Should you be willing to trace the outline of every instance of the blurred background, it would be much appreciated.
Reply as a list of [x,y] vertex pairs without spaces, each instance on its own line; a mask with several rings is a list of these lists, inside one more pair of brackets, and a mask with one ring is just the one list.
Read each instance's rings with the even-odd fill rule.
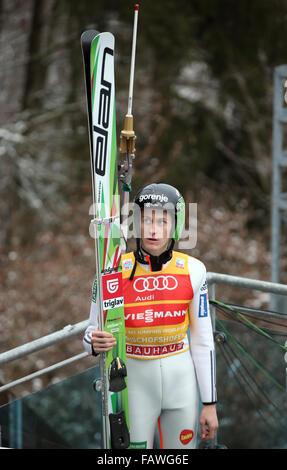
[[[137,151],[134,163],[133,194],[144,184],[161,181],[174,185],[182,192],[186,201],[198,203],[197,246],[187,253],[201,259],[210,271],[270,281],[271,254],[270,249],[271,215],[273,86],[274,67],[287,63],[287,3],[283,0],[144,0],[140,5],[133,108]],[[90,209],[92,202],[89,147],[82,57],[80,45],[80,34],[87,29],[113,32],[116,41],[115,64],[117,127],[119,136],[127,108],[134,2],[122,0],[0,0],[0,335],[0,353],[88,318],[95,268],[93,239],[89,237]],[[61,358],[61,354],[73,354],[84,351],[78,338],[51,352],[19,361],[0,372],[2,384]],[[219,293],[223,301],[229,299],[259,309],[269,305],[269,294],[249,291],[241,292],[224,287]],[[38,390],[68,375],[62,370],[31,382],[13,392],[17,397]],[[92,364],[89,359],[71,367],[70,375],[84,370]],[[286,260],[282,259],[282,282],[286,282]]]

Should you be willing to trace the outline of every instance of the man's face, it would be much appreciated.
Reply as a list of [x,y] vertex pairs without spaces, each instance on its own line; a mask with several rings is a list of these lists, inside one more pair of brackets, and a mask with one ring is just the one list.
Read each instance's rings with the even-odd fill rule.
[[172,216],[168,212],[161,209],[157,209],[145,208],[141,214],[141,231],[142,247],[148,252],[153,255],[158,256],[168,248],[169,242],[171,235],[172,225]]

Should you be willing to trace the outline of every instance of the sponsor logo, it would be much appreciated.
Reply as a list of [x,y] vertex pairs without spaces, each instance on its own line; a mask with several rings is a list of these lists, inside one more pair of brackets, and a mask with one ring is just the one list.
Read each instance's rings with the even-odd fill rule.
[[180,258],[176,258],[176,267],[181,268],[183,269],[185,265],[185,260]]
[[95,278],[94,281],[92,289],[92,300],[95,304],[97,301],[97,278]]
[[124,305],[122,290],[122,277],[121,273],[115,273],[102,276],[103,294],[103,306],[104,310],[108,310]]
[[131,269],[132,269],[133,266],[132,259],[126,259],[128,260],[124,260],[123,263],[123,270],[126,270],[124,271]]
[[208,307],[207,298],[207,294],[200,294],[199,307],[199,316],[200,318],[207,317],[208,315]]
[[112,279],[107,281],[107,288],[108,292],[113,294],[113,293],[117,292],[117,291],[119,287],[119,280],[117,279]]
[[142,441],[144,442],[130,442],[130,449],[147,449],[147,441]]
[[119,307],[124,305],[123,301],[123,297],[118,298],[105,300],[103,300],[103,306],[104,310],[109,310],[114,308]]
[[145,201],[150,200],[153,202],[159,202],[163,203],[163,202],[167,203],[168,201],[168,197],[163,194],[162,195],[150,194],[144,194],[146,195],[141,195],[139,198],[139,202],[141,202]]
[[185,317],[187,312],[187,310],[180,310],[168,311],[170,310],[164,311],[155,311],[151,309],[147,309],[143,312],[139,313],[130,313],[125,315],[125,320],[128,321],[132,320],[133,321],[139,321],[143,320],[144,323],[153,323],[155,319],[156,320],[159,319],[174,318],[178,318]]
[[154,294],[150,294],[150,295],[141,296],[137,296],[135,300],[136,302],[151,301],[155,299],[155,298]]
[[181,342],[177,343],[163,346],[139,346],[126,344],[126,353],[130,355],[137,356],[158,356],[170,354],[174,353],[183,349],[184,343],[185,342]]
[[206,291],[208,287],[207,282],[206,280],[202,286],[201,285],[200,291],[203,292],[201,291]]
[[193,438],[194,436],[194,432],[192,430],[184,429],[180,434],[180,440],[183,445],[187,445]]
[[134,289],[138,292],[152,291],[159,290],[173,290],[177,288],[178,282],[176,278],[170,275],[165,276],[161,274],[160,276],[154,277],[149,276],[147,277],[143,277],[137,278],[133,285]]
[[99,99],[96,108],[98,111],[97,125],[93,125],[93,129],[95,134],[94,141],[94,161],[95,171],[99,176],[104,176],[106,171],[107,153],[108,132],[109,122],[110,122],[111,96],[112,84],[108,80],[105,73],[107,56],[113,56],[113,50],[107,47],[106,47],[103,52],[102,68],[100,72],[101,76],[101,83],[100,81],[101,88],[99,94]]

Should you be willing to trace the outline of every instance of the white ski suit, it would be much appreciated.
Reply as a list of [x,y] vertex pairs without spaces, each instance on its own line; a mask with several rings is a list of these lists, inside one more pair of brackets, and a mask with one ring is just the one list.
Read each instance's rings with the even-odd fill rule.
[[[122,255],[122,272],[125,310],[126,342],[131,448],[152,448],[156,428],[158,424],[161,447],[165,449],[186,449],[195,447],[198,416],[198,387],[202,404],[216,403],[216,372],[213,334],[209,308],[205,266],[201,261],[185,254],[173,251],[171,259],[163,265],[161,271],[151,271],[151,266],[138,263],[133,280],[129,279],[135,261],[133,253]],[[86,350],[92,355],[91,332],[98,327],[96,298],[91,305],[89,324],[86,330],[83,341]],[[189,328],[190,334],[189,340],[187,334]]]

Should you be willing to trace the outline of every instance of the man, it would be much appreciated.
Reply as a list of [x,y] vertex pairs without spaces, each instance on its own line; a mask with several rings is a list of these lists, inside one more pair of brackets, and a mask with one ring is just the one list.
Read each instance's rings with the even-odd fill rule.
[[[135,252],[122,255],[122,269],[125,309],[126,341],[131,447],[141,445],[152,449],[155,429],[158,423],[160,435],[161,447],[166,449],[195,448],[198,414],[198,386],[203,407],[200,416],[201,440],[213,439],[218,425],[216,410],[215,358],[213,336],[209,310],[205,267],[202,262],[190,256],[173,250],[174,244],[180,237],[185,221],[185,206],[183,198],[175,188],[166,184],[151,184],[142,189],[135,198],[135,225],[137,232],[137,247]],[[115,345],[115,339],[111,334],[97,330],[97,304],[92,302],[89,325],[84,336],[84,344],[87,351],[95,355],[112,349]],[[187,335],[188,327],[190,327],[190,346]]]

